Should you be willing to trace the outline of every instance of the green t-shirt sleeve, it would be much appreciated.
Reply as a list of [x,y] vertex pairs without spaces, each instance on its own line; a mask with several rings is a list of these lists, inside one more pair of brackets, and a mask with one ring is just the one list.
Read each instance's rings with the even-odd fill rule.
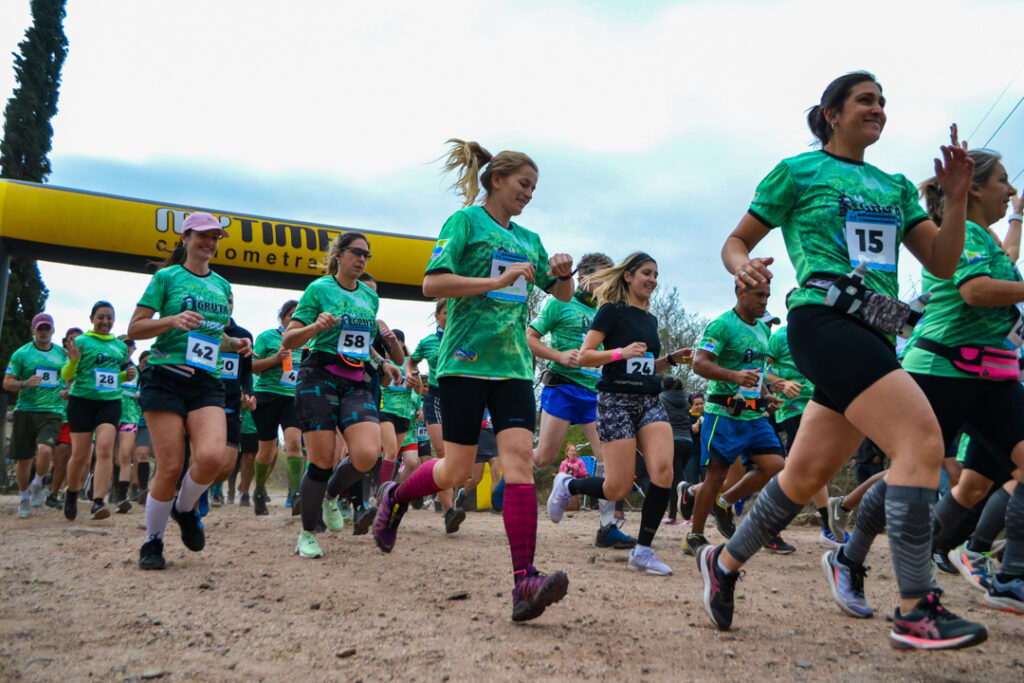
[[535,263],[535,279],[534,284],[546,292],[557,282],[557,277],[547,275],[549,268],[549,257],[548,253],[538,238],[536,246],[537,261]]
[[163,272],[168,272],[161,270],[154,274],[137,305],[153,309],[155,311],[159,311],[164,301],[165,291]]
[[9,360],[9,363],[6,369],[6,373],[14,376],[19,379],[24,379],[21,375],[23,369],[23,365],[21,359],[22,356],[21,349],[17,349],[12,355]]
[[910,180],[900,174],[898,177],[902,185],[902,205],[901,209],[904,217],[904,224],[903,228],[904,239],[911,228],[928,219],[928,214],[920,202],[917,188]]
[[276,344],[272,349],[269,340],[269,336],[267,332],[264,332],[259,335],[253,347],[253,357],[256,359],[262,359],[270,355],[275,355],[277,352]]
[[785,340],[782,336],[786,333],[784,327],[771,335],[768,342],[768,348],[767,352],[769,357],[774,360],[777,361],[781,359],[784,352],[783,347]]
[[319,290],[315,287],[307,287],[302,294],[296,307],[293,313],[292,319],[304,324],[309,325],[313,323],[321,312],[320,299],[318,295]]
[[470,226],[470,221],[464,212],[460,211],[453,214],[446,222],[441,231],[426,268],[426,273],[456,273],[461,260],[467,239]]
[[715,319],[705,329],[700,342],[698,350],[705,351],[719,357],[728,340],[728,326],[722,319]]
[[796,187],[789,164],[781,162],[759,183],[748,211],[771,227],[776,227],[784,224],[788,215],[798,199]]
[[965,242],[965,246],[957,268],[952,279],[955,286],[959,287],[965,282],[975,277],[992,275],[994,262],[997,253],[993,250],[994,242],[985,234],[968,226]]
[[557,303],[557,299],[551,298],[545,304],[540,312],[529,325],[533,329],[543,336],[551,332],[557,324],[558,320]]

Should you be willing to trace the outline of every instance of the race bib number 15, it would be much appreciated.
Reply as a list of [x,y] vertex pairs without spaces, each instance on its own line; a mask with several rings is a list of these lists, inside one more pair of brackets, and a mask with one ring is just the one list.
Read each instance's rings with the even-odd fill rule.
[[897,260],[897,215],[889,213],[849,210],[846,217],[845,233],[851,265],[855,266],[862,261],[867,262],[869,269],[895,272]]

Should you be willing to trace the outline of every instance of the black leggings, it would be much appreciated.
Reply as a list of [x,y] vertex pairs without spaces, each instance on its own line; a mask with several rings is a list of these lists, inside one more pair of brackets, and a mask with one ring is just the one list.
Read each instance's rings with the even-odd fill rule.
[[670,519],[675,519],[677,512],[677,503],[676,488],[680,482],[684,480],[684,471],[693,451],[693,442],[689,440],[674,437],[673,442],[674,449],[673,458],[673,476],[667,515]]

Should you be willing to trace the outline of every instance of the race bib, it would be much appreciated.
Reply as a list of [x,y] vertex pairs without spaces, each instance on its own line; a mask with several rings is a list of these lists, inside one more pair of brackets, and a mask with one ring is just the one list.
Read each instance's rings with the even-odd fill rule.
[[1015,348],[1020,348],[1024,343],[1024,304],[1016,303],[1017,311],[1017,318],[1007,336],[1007,341]]
[[423,425],[418,425],[416,429],[416,438],[421,441],[429,439],[427,428]]
[[652,352],[648,352],[643,356],[635,358],[626,359],[626,370],[627,374],[644,375],[653,375],[655,362]]
[[896,272],[897,254],[897,216],[893,214],[869,211],[849,210],[846,217],[845,233],[851,265],[855,266],[862,261],[867,262],[869,269]]
[[187,365],[212,372],[217,370],[219,351],[219,341],[213,339],[193,331],[188,334],[185,358]]
[[221,356],[221,367],[220,374],[223,379],[234,380],[238,379],[240,355],[231,353],[223,353]]
[[294,388],[297,384],[298,378],[298,370],[294,368],[288,371],[283,371],[280,380],[281,385]]
[[761,397],[763,380],[764,377],[761,366],[747,366],[742,369],[745,371],[754,371],[758,373],[758,379],[757,384],[753,387],[740,387],[739,390],[741,395],[746,399],[756,399]]
[[34,374],[37,376],[42,377],[38,388],[53,388],[58,386],[59,371],[54,368],[36,368]]
[[[488,297],[507,301],[520,302],[527,302],[527,283],[525,277],[521,276],[510,285],[500,289],[487,292]],[[497,278],[509,267],[516,263],[527,262],[526,258],[512,253],[496,250],[493,255],[490,274],[490,278]]]
[[356,327],[344,326],[339,334],[338,343],[338,353],[343,355],[362,360],[368,360],[370,356],[370,350],[372,338],[371,330],[363,327]]
[[98,368],[94,370],[94,388],[98,391],[116,391],[120,388],[118,380],[119,374],[118,370],[102,369]]

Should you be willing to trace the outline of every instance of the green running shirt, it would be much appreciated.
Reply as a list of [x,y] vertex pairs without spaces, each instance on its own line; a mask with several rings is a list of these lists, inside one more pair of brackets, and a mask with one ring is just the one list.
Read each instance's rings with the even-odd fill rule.
[[[550,334],[550,347],[559,352],[569,351],[580,348],[597,312],[597,307],[586,306],[575,297],[568,302],[563,302],[551,297],[546,302],[540,313],[529,325],[542,336]],[[601,375],[601,368],[569,368],[551,360],[548,367],[551,371],[568,379],[597,394],[597,382]]]
[[75,338],[74,342],[81,351],[82,355],[77,365],[74,377],[74,383],[70,392],[70,396],[96,400],[120,401],[122,397],[120,382],[125,378],[121,373],[128,360],[128,347],[113,335],[101,335],[90,330]]
[[814,386],[812,382],[803,376],[797,368],[790,352],[787,333],[787,326],[782,326],[771,335],[768,345],[768,355],[772,360],[770,371],[775,375],[781,378],[802,383],[803,387],[797,398],[789,399],[783,394],[777,394],[784,402],[775,414],[776,423],[780,423],[792,417],[802,414],[813,394]]
[[60,397],[60,392],[64,387],[64,383],[60,376],[60,371],[67,360],[65,350],[59,345],[51,343],[51,348],[47,351],[42,351],[35,344],[33,340],[15,350],[10,359],[5,373],[15,376],[18,380],[26,380],[37,374],[45,379],[38,387],[27,387],[20,390],[14,410],[21,411],[62,413],[66,402]]
[[[731,309],[711,322],[705,329],[698,349],[716,355],[715,362],[721,367],[736,371],[750,369],[760,372],[760,381],[756,386],[740,389],[746,399],[758,399],[764,382],[770,332],[768,326],[759,320],[752,325],[746,323]],[[747,409],[739,416],[732,416],[726,407],[707,401],[705,409],[706,413],[721,415],[740,420],[754,420],[763,417],[760,411]],[[707,394],[733,396],[740,387],[736,384],[711,379]]]
[[314,323],[320,313],[328,312],[340,319],[339,323],[314,335],[307,345],[311,350],[333,354],[341,354],[355,361],[369,359],[370,347],[378,333],[377,316],[379,305],[378,294],[360,281],[353,291],[345,290],[332,275],[319,278],[310,283],[303,293],[293,314],[293,319],[307,325]]

